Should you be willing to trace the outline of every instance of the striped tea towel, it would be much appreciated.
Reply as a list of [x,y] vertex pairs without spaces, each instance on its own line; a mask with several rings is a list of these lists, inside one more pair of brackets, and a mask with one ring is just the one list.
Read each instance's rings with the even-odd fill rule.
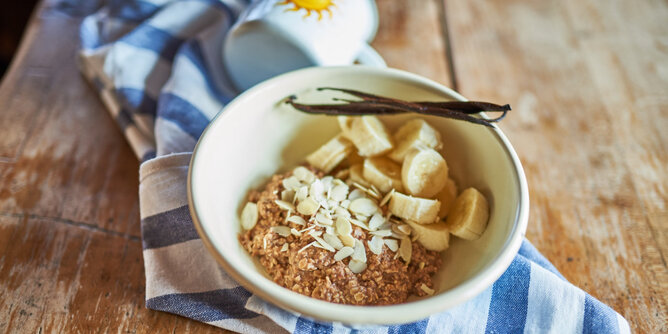
[[508,269],[494,285],[467,303],[417,322],[396,326],[377,326],[352,329],[338,323],[321,323],[288,312],[259,299],[232,280],[207,253],[193,226],[186,202],[186,175],[191,152],[199,136],[210,120],[236,93],[225,79],[220,57],[225,32],[248,3],[242,0],[129,0],[111,1],[94,14],[86,18],[81,25],[80,67],[122,129],[138,158],[144,160],[140,172],[140,209],[146,280],[146,306],[151,309],[169,312],[231,330],[246,333],[275,333],[287,331],[297,333],[347,333],[351,332],[380,333],[518,333],[629,333],[629,326],[625,319],[608,307],[568,282],[528,241],[524,241],[519,253]]

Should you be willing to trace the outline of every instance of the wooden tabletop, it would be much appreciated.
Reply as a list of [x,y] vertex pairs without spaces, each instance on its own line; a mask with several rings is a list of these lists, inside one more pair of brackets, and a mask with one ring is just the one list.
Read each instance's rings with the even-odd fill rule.
[[[522,160],[529,183],[531,206],[527,238],[571,281],[628,318],[634,333],[667,332],[668,258],[668,9],[667,1],[521,0],[378,0],[380,27],[374,45],[391,66],[420,74],[454,88],[469,98],[511,104],[514,111],[500,124]],[[211,326],[144,308],[144,278],[138,210],[138,162],[111,117],[79,73],[75,64],[78,26],[83,16],[94,11],[95,1],[73,6],[74,0],[49,0],[35,10],[19,51],[0,87],[0,297],[0,332],[122,331],[127,332],[218,331]]]

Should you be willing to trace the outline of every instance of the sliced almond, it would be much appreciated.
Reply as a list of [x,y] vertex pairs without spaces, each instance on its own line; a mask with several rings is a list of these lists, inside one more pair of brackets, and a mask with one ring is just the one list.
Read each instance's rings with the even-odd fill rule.
[[294,205],[292,205],[292,203],[281,200],[275,200],[275,202],[279,207],[280,208],[287,211],[294,211],[295,209]]
[[436,291],[430,288],[425,284],[423,283],[420,287],[422,291],[423,291],[429,295],[433,295],[435,292]]
[[347,178],[350,174],[350,170],[348,169],[342,169],[336,173],[335,177],[339,179],[343,179]]
[[308,188],[307,186],[303,186],[296,190],[296,194],[295,196],[297,201],[301,201],[305,200],[308,196]]
[[397,240],[391,239],[384,239],[384,242],[385,244],[391,251],[396,252],[399,248],[399,244]]
[[336,230],[339,235],[348,235],[352,233],[352,227],[350,222],[347,218],[343,217],[338,217],[336,221]]
[[351,201],[347,199],[345,200],[344,200],[340,203],[340,207],[347,209],[348,209],[349,206]]
[[346,199],[348,195],[349,189],[349,187],[345,184],[341,184],[332,188],[331,192],[330,193],[330,198],[338,202],[340,202]]
[[300,167],[296,167],[293,171],[293,176],[297,178],[300,181],[305,183],[306,184],[311,184],[316,178],[315,174],[308,169],[302,166],[298,166]]
[[411,240],[407,237],[401,239],[398,255],[408,264],[409,264],[411,260],[412,254],[412,244]]
[[352,218],[348,220],[351,222],[350,223],[357,226],[363,228],[361,229],[369,230],[369,227],[364,222],[357,219]]
[[349,208],[350,211],[354,213],[366,216],[370,216],[377,212],[379,208],[378,207],[375,201],[368,198],[358,198],[351,201]]
[[392,235],[392,230],[378,230],[376,231],[372,231],[368,233],[375,236],[387,237]]
[[290,189],[294,190],[300,188],[302,185],[300,181],[294,176],[293,176],[283,179],[282,183],[285,189]]
[[258,213],[257,204],[252,202],[247,202],[242,211],[241,216],[241,225],[243,229],[248,230],[252,229],[256,225],[258,218]]
[[361,241],[357,240],[355,243],[354,249],[354,253],[352,255],[352,259],[357,261],[364,262],[366,263],[367,259],[366,255],[366,251],[364,245]]
[[352,205],[352,201],[353,201],[360,198],[365,198],[365,193],[363,190],[357,189],[355,189],[351,191],[350,192],[348,195],[348,200],[350,200]]
[[384,246],[383,238],[379,236],[373,236],[371,240],[366,243],[368,247],[371,252],[379,256],[382,252],[383,244]]
[[316,241],[325,249],[332,252],[336,252],[336,249],[325,240],[322,238],[318,236],[313,236]]
[[369,221],[368,225],[370,230],[376,230],[382,225],[385,223],[385,219],[380,212],[376,212],[371,218]]
[[344,246],[340,239],[336,236],[332,234],[328,233],[327,233],[323,235],[323,239],[330,245],[336,249],[339,250],[344,247]]
[[296,191],[293,189],[286,189],[281,192],[281,200],[286,201],[284,202],[294,203],[296,198]]
[[333,220],[326,215],[322,212],[320,212],[316,214],[315,219],[317,222],[326,225],[333,225]]
[[295,224],[304,226],[306,225],[306,221],[300,216],[292,215],[287,218],[287,222],[291,222]]
[[340,261],[353,254],[354,250],[352,247],[344,246],[346,247],[342,247],[334,256],[334,260],[336,261]]
[[301,232],[293,228],[290,229],[291,234],[295,235],[295,236],[299,237],[303,234]]
[[280,251],[282,252],[286,252],[287,251],[289,247],[288,243],[284,243]]
[[350,218],[351,216],[350,212],[346,209],[341,207],[336,207],[334,213],[337,218],[339,217]]
[[392,196],[395,191],[394,187],[393,189],[389,190],[391,191],[387,193],[380,202],[379,205],[381,207],[388,203]]
[[310,186],[309,189],[309,196],[313,198],[317,201],[321,201],[321,200],[325,199],[325,192],[326,190],[324,185],[321,180],[316,179]]
[[291,230],[289,227],[285,226],[273,226],[269,229],[272,231],[278,234],[283,237],[287,237],[287,236],[291,235]]
[[312,197],[308,197],[303,201],[300,202],[297,207],[297,211],[302,214],[308,216],[310,216],[316,213],[320,205]]
[[349,234],[345,234],[347,235],[340,235],[338,236],[339,238],[342,242],[344,246],[349,247],[354,247],[357,239],[356,239]]
[[367,266],[366,262],[357,261],[355,260],[351,260],[348,266],[351,271],[356,274],[363,272],[366,268]]
[[315,241],[313,242],[312,242],[303,247],[299,250],[298,249],[298,253],[300,253],[309,247],[313,246],[313,245],[318,243]]

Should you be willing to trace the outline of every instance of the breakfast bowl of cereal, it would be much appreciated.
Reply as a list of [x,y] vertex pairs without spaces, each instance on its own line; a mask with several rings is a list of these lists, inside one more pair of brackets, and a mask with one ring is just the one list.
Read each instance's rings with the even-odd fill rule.
[[519,159],[505,135],[483,115],[471,116],[470,104],[459,94],[433,81],[400,70],[357,67],[311,68],[288,73],[255,86],[229,103],[204,131],[192,156],[188,180],[188,200],[195,227],[211,254],[231,277],[260,298],[287,310],[318,320],[355,324],[395,324],[419,320],[467,301],[491,286],[509,266],[520,246],[527,227],[529,202],[526,181]]

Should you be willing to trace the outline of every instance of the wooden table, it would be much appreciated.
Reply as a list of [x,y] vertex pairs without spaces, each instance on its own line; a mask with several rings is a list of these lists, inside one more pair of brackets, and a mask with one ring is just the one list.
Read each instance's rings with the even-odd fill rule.
[[[457,0],[377,0],[382,20],[374,45],[392,66],[420,74],[454,88],[469,98],[512,104],[514,110],[500,126],[512,141],[525,167],[531,194],[531,212],[527,237],[571,281],[627,317],[635,333],[667,332],[668,259],[668,5],[667,1],[519,0],[509,1]],[[215,331],[212,327],[176,316],[144,308],[144,283],[137,196],[138,163],[116,125],[76,69],[77,29],[82,17],[95,9],[95,2],[73,5],[74,1],[51,0],[41,4],[29,24],[21,47],[0,88],[0,325],[0,332],[125,331]]]

